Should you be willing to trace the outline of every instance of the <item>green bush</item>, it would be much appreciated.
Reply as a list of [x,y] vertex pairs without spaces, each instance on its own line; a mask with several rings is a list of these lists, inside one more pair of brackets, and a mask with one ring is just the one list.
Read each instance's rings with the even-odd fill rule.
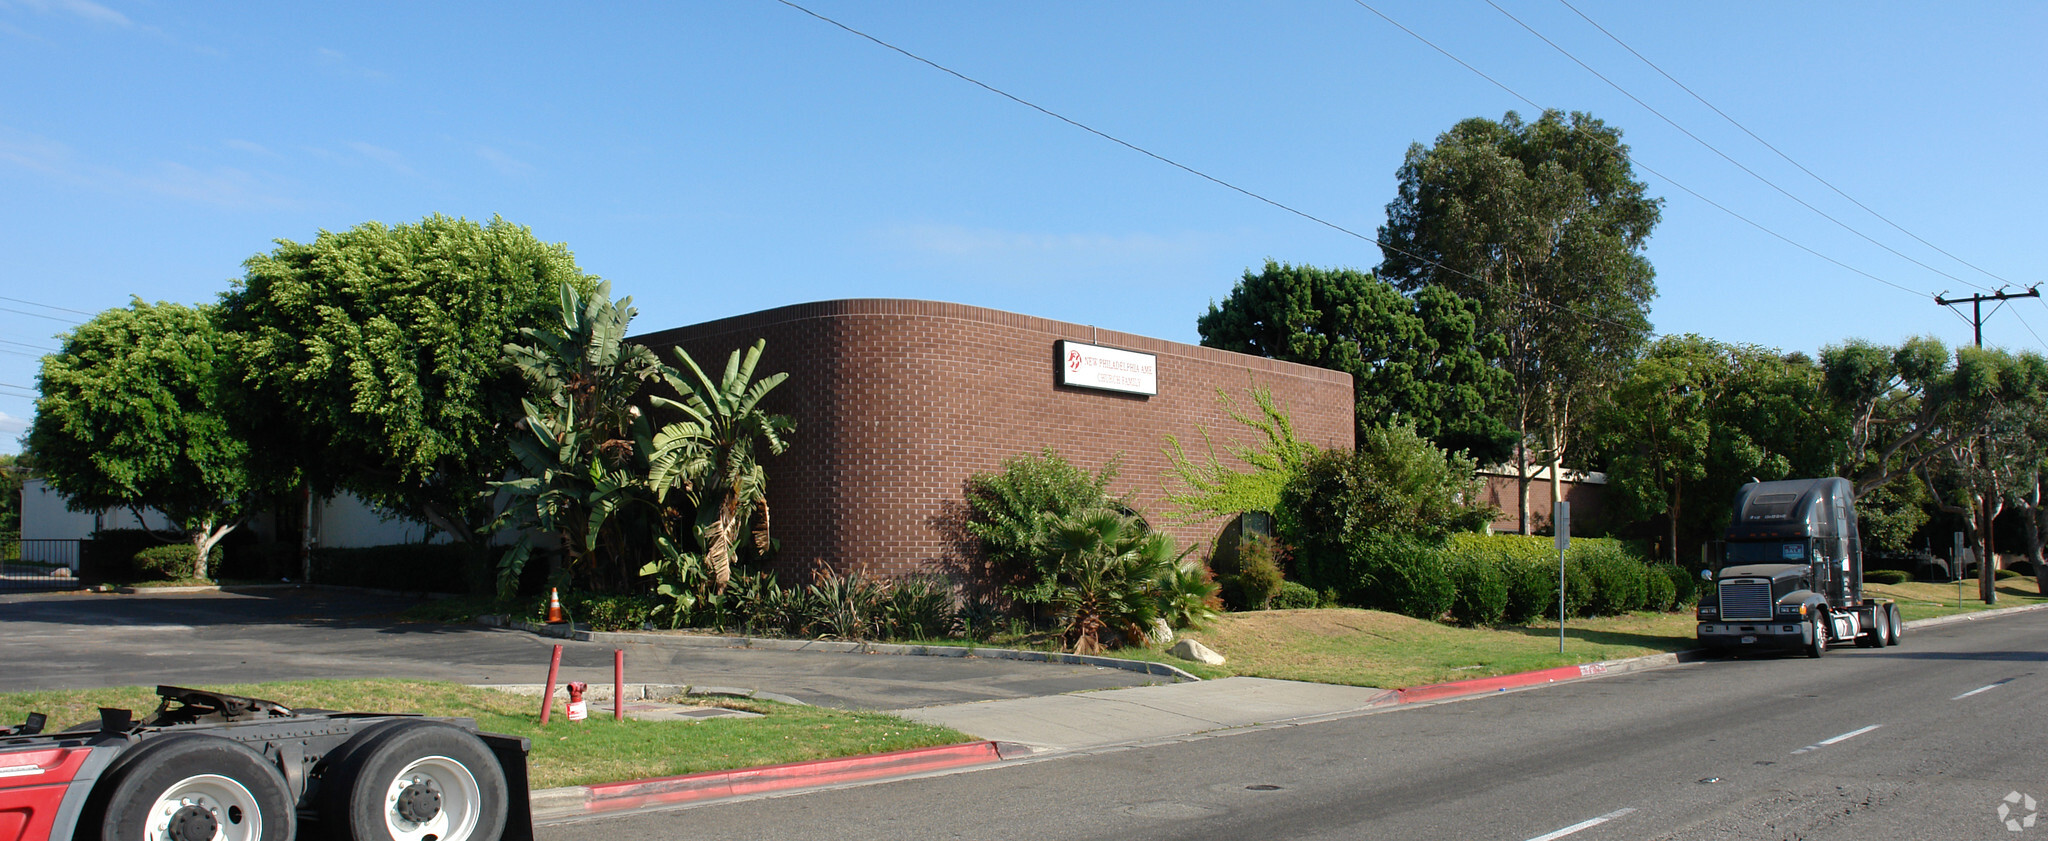
[[1452,554],[1446,563],[1455,593],[1450,610],[1452,619],[1463,626],[1490,626],[1499,624],[1505,616],[1510,596],[1507,572],[1503,565],[1485,557]]
[[1646,589],[1646,599],[1642,609],[1660,613],[1671,612],[1676,604],[1677,590],[1672,577],[1664,569],[1671,565],[1653,565],[1648,569],[1645,577]]
[[1492,565],[1499,569],[1508,596],[1499,622],[1506,624],[1523,624],[1545,616],[1554,615],[1558,581],[1558,561],[1551,539],[1516,535],[1487,535],[1467,533],[1451,536],[1446,549],[1455,557]]
[[[194,562],[194,547],[188,543],[173,543],[147,547],[134,553],[131,559],[131,565],[141,580],[185,580],[197,578],[197,573]],[[222,547],[216,545],[209,553],[209,563],[217,570],[224,553]]]
[[1583,616],[1618,615],[1641,609],[1647,600],[1647,581],[1649,570],[1640,558],[1629,555],[1613,542],[1587,542],[1574,545],[1572,554],[1583,567],[1591,585],[1584,602],[1579,608]]
[[1432,539],[1484,527],[1496,511],[1475,501],[1484,498],[1470,459],[1446,453],[1404,426],[1367,429],[1360,437],[1357,452],[1327,451],[1310,456],[1281,490],[1280,505],[1274,513],[1277,536],[1296,549],[1293,578],[1313,588],[1349,587],[1349,548],[1380,534],[1414,535]]
[[1057,585],[1057,557],[1045,550],[1052,522],[1115,504],[1107,490],[1118,469],[1113,461],[1092,476],[1047,447],[1039,456],[1021,455],[1005,460],[998,472],[970,477],[966,499],[970,514],[964,528],[978,540],[989,567],[984,571],[996,590],[1024,605],[1044,605],[1050,602]]
[[1268,603],[1270,609],[1311,609],[1321,606],[1321,596],[1316,590],[1296,582],[1284,581]]
[[1347,603],[1366,608],[1390,611],[1417,618],[1436,621],[1450,610],[1455,594],[1454,586],[1445,562],[1445,553],[1439,545],[1419,538],[1399,535],[1369,535],[1352,546],[1348,556],[1352,577],[1347,590],[1340,590],[1340,596]]
[[1681,609],[1695,604],[1698,599],[1701,582],[1697,572],[1675,564],[1666,563],[1655,565],[1672,583],[1674,590],[1671,609]]
[[577,622],[586,624],[594,631],[628,631],[639,630],[649,622],[654,609],[662,602],[653,595],[634,595],[578,593],[564,596],[563,600]]
[[958,623],[951,587],[941,579],[916,577],[894,581],[887,586],[887,593],[882,608],[882,633],[886,639],[932,639],[948,637],[954,633]]
[[1910,573],[1902,570],[1869,570],[1864,573],[1864,583],[1886,585],[1897,585],[1910,582],[1914,579]]
[[2015,570],[2002,568],[1995,571],[1994,580],[2003,580],[2029,577]]
[[1270,540],[1253,537],[1245,540],[1242,551],[1238,555],[1234,569],[1217,577],[1223,599],[1234,610],[1264,610],[1283,584],[1283,577],[1275,547]]

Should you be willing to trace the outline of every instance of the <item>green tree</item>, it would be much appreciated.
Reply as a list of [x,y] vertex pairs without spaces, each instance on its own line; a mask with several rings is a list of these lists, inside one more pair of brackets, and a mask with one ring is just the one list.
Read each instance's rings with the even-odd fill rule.
[[542,243],[526,228],[494,218],[488,225],[434,214],[416,224],[389,226],[370,222],[340,233],[322,231],[311,244],[279,240],[277,249],[248,259],[243,276],[223,298],[221,326],[231,334],[244,364],[242,385],[261,436],[256,443],[263,458],[299,466],[316,491],[347,490],[376,505],[433,526],[456,541],[478,542],[480,527],[494,519],[489,488],[514,465],[505,418],[516,417],[525,386],[517,372],[502,364],[503,347],[520,338],[520,328],[544,324],[554,312],[560,286],[568,284],[589,295],[597,280],[579,271],[566,247]]
[[22,486],[30,471],[28,466],[19,455],[12,454],[0,454],[0,540],[19,539],[21,526]]
[[62,352],[44,357],[38,380],[39,398],[27,445],[38,470],[76,511],[118,508],[157,510],[178,526],[190,542],[197,576],[208,577],[207,559],[213,547],[246,519],[264,482],[223,387],[235,368],[223,353],[211,308],[162,303],[151,305],[135,299],[128,308],[106,310],[64,337]]
[[764,447],[769,454],[782,454],[795,427],[792,418],[767,412],[760,406],[767,394],[789,377],[786,372],[753,379],[766,342],[762,339],[743,352],[733,351],[719,380],[713,381],[682,348],[675,349],[675,358],[691,375],[686,379],[673,369],[663,370],[664,381],[682,400],[653,396],[654,406],[681,413],[686,419],[663,426],[653,439],[648,482],[662,502],[671,491],[680,490],[695,503],[694,528],[713,590],[722,592],[730,580],[745,525],[752,521],[755,550],[765,552],[771,549],[770,513],[766,496],[768,479],[757,450]]
[[[1398,195],[1387,207],[1389,222],[1378,231],[1384,259],[1377,273],[1405,292],[1440,286],[1478,304],[1482,333],[1500,338],[1498,362],[1512,382],[1503,418],[1516,435],[1522,530],[1527,533],[1533,443],[1556,476],[1561,474],[1566,450],[1586,408],[1612,383],[1649,335],[1646,307],[1655,294],[1654,273],[1643,251],[1662,205],[1634,177],[1619,131],[1586,114],[1547,111],[1534,124],[1510,111],[1498,122],[1477,117],[1460,122],[1429,147],[1413,144],[1398,172]],[[1561,498],[1562,486],[1553,482],[1553,498]]]
[[1630,368],[1610,394],[1610,400],[1592,420],[1594,447],[1606,455],[1610,497],[1620,515],[1631,520],[1663,519],[1665,557],[1680,563],[1680,548],[1714,538],[1726,525],[1734,492],[1743,482],[1824,474],[1840,449],[1844,428],[1821,394],[1821,371],[1803,356],[1785,356],[1764,348],[1725,344],[1689,334],[1661,338]]
[[1935,498],[1941,510],[1964,516],[1978,558],[1987,560],[1980,567],[1980,597],[1989,604],[1996,601],[1993,525],[2009,501],[2024,498],[2037,481],[2036,470],[2048,452],[2048,416],[2041,404],[2048,391],[2048,360],[2031,353],[2013,354],[2002,350],[1959,347],[1945,384],[1948,432],[1936,456],[1917,469],[1921,477],[1936,491]]
[[[659,378],[662,367],[651,350],[624,340],[635,312],[630,298],[611,301],[609,283],[601,283],[588,299],[565,282],[553,325],[521,328],[522,341],[504,346],[505,357],[527,382],[532,392],[522,402],[522,418],[511,444],[520,477],[496,484],[512,498],[502,520],[555,534],[571,572],[582,570],[599,589],[621,589],[653,557],[646,533],[629,528],[620,515],[636,502],[651,502],[646,479],[652,447],[649,425],[632,402],[644,385]],[[529,543],[523,538],[501,562],[500,590],[509,594],[528,555]]]
[[1445,448],[1466,451],[1487,462],[1506,457],[1514,435],[1495,417],[1507,383],[1505,373],[1488,362],[1502,352],[1479,330],[1475,306],[1446,289],[1424,289],[1411,298],[1371,275],[1353,270],[1296,266],[1268,261],[1257,275],[1247,270],[1225,301],[1213,304],[1196,322],[1202,345],[1347,372],[1353,376],[1358,432],[1382,425],[1406,422]]

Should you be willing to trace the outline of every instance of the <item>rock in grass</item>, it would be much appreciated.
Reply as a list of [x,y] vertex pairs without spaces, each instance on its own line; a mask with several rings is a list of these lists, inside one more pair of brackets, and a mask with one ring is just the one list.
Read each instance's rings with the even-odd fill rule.
[[1184,638],[1174,645],[1168,652],[1172,655],[1185,660],[1214,666],[1223,664],[1226,660],[1223,656],[1194,640]]

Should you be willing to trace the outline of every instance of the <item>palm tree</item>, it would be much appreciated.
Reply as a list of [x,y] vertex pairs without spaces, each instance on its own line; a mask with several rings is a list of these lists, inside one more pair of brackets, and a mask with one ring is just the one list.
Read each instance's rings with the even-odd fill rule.
[[679,489],[693,501],[696,512],[695,528],[714,591],[722,591],[729,581],[743,526],[751,520],[755,547],[762,552],[770,549],[766,473],[757,457],[757,446],[765,447],[770,455],[783,453],[795,424],[789,417],[765,412],[760,405],[766,394],[789,377],[779,372],[755,381],[754,373],[766,344],[762,339],[744,352],[734,350],[719,381],[713,382],[683,349],[675,349],[675,358],[693,377],[686,379],[674,368],[664,368],[663,377],[682,400],[653,397],[654,406],[683,413],[684,420],[663,426],[654,438],[649,479],[659,500],[665,501],[669,492]]
[[1065,637],[1076,654],[1096,654],[1102,650],[1101,637],[1105,631],[1118,631],[1130,640],[1144,640],[1160,611],[1161,581],[1176,571],[1174,542],[1168,534],[1148,531],[1136,518],[1110,509],[1094,509],[1057,520],[1048,531],[1046,549],[1056,554],[1058,571],[1052,601],[1067,627]]

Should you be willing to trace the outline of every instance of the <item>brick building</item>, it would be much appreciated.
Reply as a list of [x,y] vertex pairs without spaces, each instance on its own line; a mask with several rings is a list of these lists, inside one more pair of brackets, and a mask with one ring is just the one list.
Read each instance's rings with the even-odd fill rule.
[[1165,438],[1172,434],[1199,458],[1204,428],[1220,445],[1255,434],[1229,418],[1217,397],[1220,388],[1248,407],[1247,389],[1267,387],[1291,417],[1300,439],[1323,447],[1352,447],[1352,377],[1340,372],[971,306],[914,300],[857,299],[800,304],[635,337],[668,361],[670,347],[681,346],[714,378],[731,352],[765,338],[767,345],[757,376],[788,371],[790,378],[770,395],[768,410],[793,416],[797,428],[787,453],[767,459],[774,533],[782,545],[774,565],[787,578],[818,562],[879,576],[963,571],[967,563],[958,526],[969,476],[995,471],[1006,458],[1051,449],[1090,472],[1116,458],[1120,469],[1111,492],[1129,495],[1141,515],[1186,543],[1208,541],[1223,524],[1168,525],[1159,504],[1168,485]]

